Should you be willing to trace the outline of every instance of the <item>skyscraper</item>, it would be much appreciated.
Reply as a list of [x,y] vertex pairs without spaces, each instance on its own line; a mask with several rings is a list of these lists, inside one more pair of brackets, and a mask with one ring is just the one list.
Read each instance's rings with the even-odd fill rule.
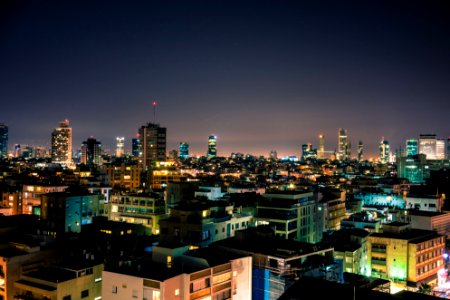
[[125,138],[123,137],[116,137],[116,157],[120,157],[124,155],[124,148]]
[[189,157],[189,144],[185,142],[180,142],[179,149],[179,158],[184,159]]
[[83,164],[96,165],[100,165],[102,161],[102,147],[101,142],[92,137],[91,137],[82,143],[81,150],[81,158],[80,162]]
[[210,135],[208,139],[208,144],[207,159],[211,159],[217,157],[217,136],[213,135]]
[[51,150],[51,158],[53,163],[57,163],[68,166],[72,164],[72,129],[69,125],[69,121],[70,120],[66,119],[59,123],[59,127],[55,128],[52,133]]
[[390,146],[388,141],[384,140],[384,137],[383,137],[380,143],[379,148],[379,159],[380,163],[385,164],[389,161],[390,153]]
[[8,148],[8,127],[6,124],[2,123],[0,123],[0,158],[2,157],[6,157],[8,153],[7,154]]
[[406,156],[409,157],[413,156],[418,154],[418,143],[417,139],[411,138],[406,141]]
[[436,142],[436,159],[439,160],[444,160],[446,157],[445,152],[446,144],[444,139],[437,139]]
[[319,159],[324,159],[325,157],[325,136],[322,134],[320,134],[319,137],[319,147],[318,152],[317,154]]
[[132,141],[132,156],[135,157],[139,157],[140,155],[140,139],[138,138],[132,138],[131,143]]
[[166,161],[166,135],[167,131],[166,128],[160,126],[159,124],[147,123],[148,124],[143,126],[139,129],[140,147],[140,153],[142,153],[142,162],[145,166],[150,167],[154,161]]
[[427,160],[435,160],[436,158],[436,142],[437,142],[435,134],[420,134],[419,139],[419,154],[425,154]]
[[350,157],[350,145],[348,141],[347,130],[345,129],[340,128],[338,132],[338,155],[337,159],[342,160],[348,160]]
[[363,143],[364,142],[360,141],[358,143],[358,151],[357,149],[358,155],[357,153],[358,157],[359,158],[357,158],[359,162],[363,161]]
[[446,159],[450,159],[450,137],[448,137],[446,141]]

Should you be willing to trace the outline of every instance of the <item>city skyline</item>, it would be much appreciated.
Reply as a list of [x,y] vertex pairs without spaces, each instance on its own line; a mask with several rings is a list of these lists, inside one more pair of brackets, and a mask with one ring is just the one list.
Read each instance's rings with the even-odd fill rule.
[[376,157],[381,139],[389,140],[391,151],[406,146],[406,139],[433,132],[439,138],[449,137],[447,115],[450,110],[450,57],[450,8],[442,2],[432,1],[426,3],[381,1],[376,3],[362,3],[355,1],[306,3],[286,2],[171,2],[155,2],[124,4],[119,2],[62,3],[54,1],[43,3],[18,3],[7,1],[2,4],[0,88],[3,92],[0,121],[9,126],[9,150],[15,143],[50,146],[51,133],[60,120],[69,119],[73,130],[73,149],[79,149],[83,141],[92,136],[101,141],[105,149],[115,150],[115,137],[124,136],[127,152],[140,126],[154,121],[167,129],[167,151],[178,148],[180,142],[188,142],[191,154],[206,155],[209,135],[217,135],[217,151],[219,156],[226,156],[233,152],[268,156],[271,150],[276,150],[279,156],[300,155],[302,144],[311,143],[315,149],[319,147],[319,134],[325,134],[325,151],[337,150],[339,127],[348,130],[352,158],[356,156],[358,141],[364,142],[364,157]]

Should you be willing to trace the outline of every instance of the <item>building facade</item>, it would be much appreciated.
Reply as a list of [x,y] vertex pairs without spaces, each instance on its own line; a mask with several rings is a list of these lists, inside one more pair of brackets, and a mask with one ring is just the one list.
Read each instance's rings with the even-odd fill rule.
[[4,158],[7,157],[8,153],[8,139],[9,134],[8,131],[8,127],[6,124],[2,123],[0,123],[0,158]]
[[51,150],[51,154],[52,162],[68,166],[72,165],[72,128],[69,126],[70,124],[68,119],[63,120],[59,125],[52,133]]
[[147,123],[147,125],[141,126],[139,130],[140,149],[139,152],[142,153],[141,162],[142,160],[143,165],[149,168],[154,161],[166,161],[166,139],[167,129],[164,127],[160,127],[160,124]]
[[160,233],[159,221],[167,216],[167,210],[165,202],[158,194],[152,193],[143,193],[139,194],[127,193],[125,194],[120,194],[112,195],[110,201],[109,220],[137,224],[141,224],[148,229],[147,233],[156,235]]

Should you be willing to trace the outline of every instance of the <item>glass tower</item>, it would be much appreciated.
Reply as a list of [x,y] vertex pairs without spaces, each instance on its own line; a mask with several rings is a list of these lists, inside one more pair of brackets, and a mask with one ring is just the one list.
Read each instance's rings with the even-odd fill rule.
[[5,157],[7,156],[8,146],[8,127],[6,124],[0,123],[0,157]]
[[208,145],[207,158],[209,159],[217,157],[217,136],[214,135],[210,135],[208,139]]
[[183,159],[189,157],[189,144],[185,142],[180,142],[179,149],[179,157]]

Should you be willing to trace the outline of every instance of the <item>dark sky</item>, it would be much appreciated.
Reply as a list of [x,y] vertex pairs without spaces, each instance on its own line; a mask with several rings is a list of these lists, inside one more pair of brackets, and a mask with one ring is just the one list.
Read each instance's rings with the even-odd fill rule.
[[168,150],[177,149],[180,141],[187,141],[193,154],[206,154],[208,134],[218,135],[218,155],[225,155],[234,152],[268,155],[270,150],[277,150],[280,155],[300,155],[301,144],[310,143],[318,147],[318,133],[326,134],[326,150],[336,149],[338,128],[347,128],[354,154],[359,140],[363,140],[367,157],[374,154],[382,137],[391,142],[391,148],[403,147],[406,138],[417,137],[421,133],[436,133],[441,139],[450,135],[450,8],[447,1],[262,1],[3,1],[0,7],[0,84],[1,100],[0,121],[9,125],[10,143],[49,145],[51,132],[62,119],[69,118],[74,134],[74,149],[90,136],[94,136],[108,148],[113,148],[116,136],[126,136],[126,148],[131,148],[130,140],[142,124],[155,121],[151,101],[157,101],[156,122],[168,129]]

